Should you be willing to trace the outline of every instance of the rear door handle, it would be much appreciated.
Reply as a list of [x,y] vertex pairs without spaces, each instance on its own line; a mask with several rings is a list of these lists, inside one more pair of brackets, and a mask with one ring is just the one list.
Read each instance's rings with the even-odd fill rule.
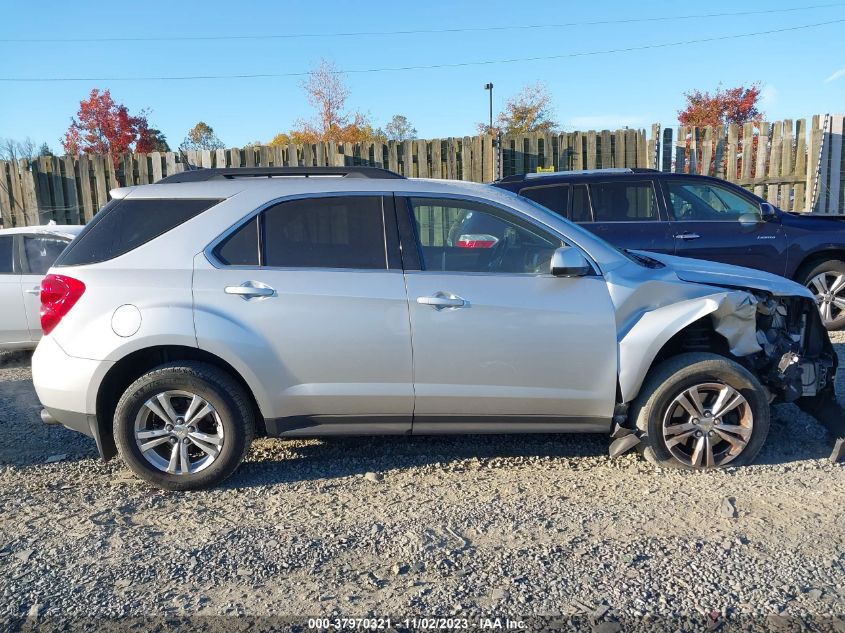
[[28,294],[37,295],[39,295],[41,290],[39,286],[34,288],[26,289],[24,292]]
[[261,282],[253,281],[248,281],[238,286],[229,286],[224,289],[225,293],[238,296],[247,301],[254,299],[268,298],[276,295],[275,289]]
[[684,240],[693,240],[698,239],[702,236],[696,233],[686,232],[684,233],[678,234],[673,237]]
[[430,296],[422,296],[417,298],[417,303],[430,306],[439,311],[443,309],[450,308],[455,309],[469,306],[469,302],[458,296],[450,293],[438,292]]

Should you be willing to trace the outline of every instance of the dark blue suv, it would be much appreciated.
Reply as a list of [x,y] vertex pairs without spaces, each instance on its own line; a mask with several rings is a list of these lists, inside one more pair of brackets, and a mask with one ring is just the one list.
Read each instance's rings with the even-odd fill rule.
[[[816,296],[827,329],[838,329],[845,326],[845,221],[783,212],[743,188],[712,177],[670,173],[641,169],[605,169],[588,171],[529,174],[506,177],[493,185],[520,194],[583,226],[621,248],[648,250],[739,265],[775,273],[795,280],[809,287]],[[479,219],[466,218],[457,232],[474,237],[474,247],[483,247],[483,236],[490,232],[478,224]]]

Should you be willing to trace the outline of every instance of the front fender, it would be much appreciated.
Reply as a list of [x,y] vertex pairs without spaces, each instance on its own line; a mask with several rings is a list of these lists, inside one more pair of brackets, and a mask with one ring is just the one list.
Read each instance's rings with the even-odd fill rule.
[[659,352],[673,336],[696,321],[708,315],[713,315],[716,331],[725,337],[732,352],[742,356],[759,350],[756,340],[756,301],[751,293],[727,290],[702,297],[690,299],[642,312],[619,340],[619,384],[622,402],[629,402],[637,396],[645,378]]

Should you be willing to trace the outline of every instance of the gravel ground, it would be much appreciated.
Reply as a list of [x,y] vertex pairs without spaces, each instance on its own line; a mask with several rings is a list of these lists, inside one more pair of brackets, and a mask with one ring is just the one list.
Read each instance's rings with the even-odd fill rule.
[[[770,437],[755,466],[704,473],[659,471],[631,454],[613,460],[607,457],[607,439],[599,436],[505,436],[257,441],[246,464],[219,490],[189,493],[160,492],[135,479],[117,460],[102,464],[90,439],[64,429],[40,424],[27,353],[0,354],[0,628],[58,627],[62,618],[79,618],[80,628],[118,618],[158,618],[196,628],[246,629],[280,624],[283,616],[371,615],[395,618],[457,615],[477,626],[480,617],[512,616],[539,628],[537,615],[567,619],[567,626],[607,632],[665,625],[666,630],[697,630],[722,623],[760,629],[845,631],[845,533],[842,529],[845,467],[827,462],[831,446],[819,424],[790,404],[776,407]],[[839,355],[845,361],[845,334],[834,335]],[[838,391],[845,392],[841,371]]]

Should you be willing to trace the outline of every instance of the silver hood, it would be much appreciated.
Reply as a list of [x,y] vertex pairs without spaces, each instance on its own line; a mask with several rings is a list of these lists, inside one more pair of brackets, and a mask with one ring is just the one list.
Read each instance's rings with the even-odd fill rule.
[[684,281],[723,287],[758,290],[770,293],[775,296],[799,296],[814,300],[814,296],[807,288],[786,278],[754,269],[702,260],[642,251],[633,251],[638,254],[654,259],[664,264],[680,279]]

